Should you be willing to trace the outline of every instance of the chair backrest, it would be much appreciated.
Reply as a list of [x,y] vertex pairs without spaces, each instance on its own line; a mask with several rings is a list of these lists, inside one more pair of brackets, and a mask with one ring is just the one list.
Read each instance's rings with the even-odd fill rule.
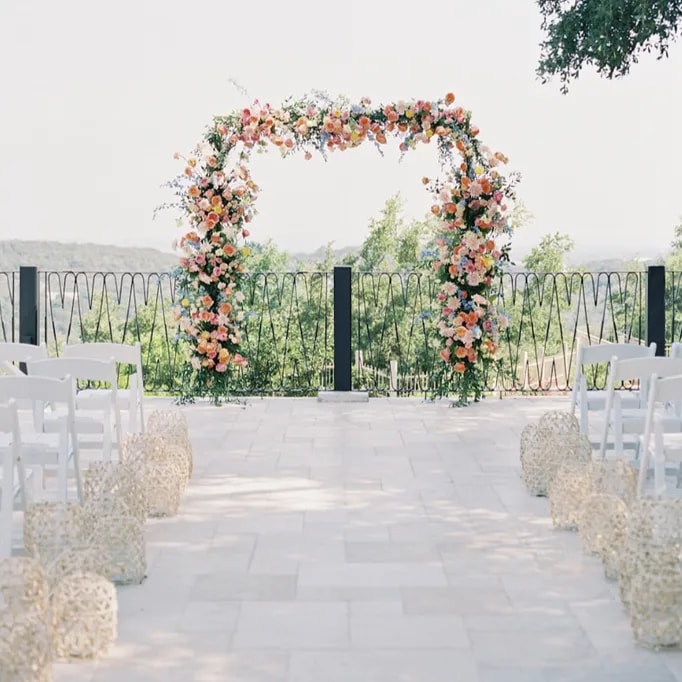
[[63,349],[63,358],[86,358],[104,360],[114,359],[116,363],[132,365],[136,367],[136,371],[138,374],[138,384],[142,390],[143,385],[141,345],[139,341],[134,344],[122,344],[111,342],[90,342],[78,344],[68,344]]
[[662,402],[673,402],[682,400],[682,371],[673,376],[663,376],[655,375],[652,379],[651,392],[649,400],[653,403]]
[[10,342],[0,342],[0,370],[4,373],[12,375],[18,375],[23,374],[17,363],[24,363],[31,359],[43,359],[48,357],[46,346],[40,346],[26,343]]
[[581,347],[578,362],[578,369],[581,365],[605,363],[609,363],[614,356],[621,360],[655,356],[656,350],[656,345],[653,341],[649,346],[634,344],[600,344]]
[[637,379],[641,382],[648,380],[654,373],[659,377],[668,377],[682,374],[682,358],[678,358],[658,356],[652,357],[644,357],[625,359],[614,357],[611,359],[610,370],[610,374],[614,383],[616,382]]
[[30,360],[26,363],[28,376],[35,376],[50,377],[60,379],[70,376],[75,380],[81,380],[107,382],[111,384],[112,390],[116,390],[117,381],[116,366],[114,359],[110,357],[109,361],[80,357],[62,357],[40,360]]
[[129,364],[137,366],[141,361],[141,346],[139,341],[134,344],[122,344],[111,342],[89,342],[78,344],[68,344],[63,349],[63,357],[76,357],[98,359],[108,359],[112,358],[118,363]]
[[27,401],[32,404],[33,410],[34,427],[40,429],[42,422],[42,411],[47,403],[55,407],[61,405],[66,406],[66,428],[72,442],[72,448],[77,449],[77,438],[75,422],[75,396],[74,383],[71,376],[67,376],[62,379],[49,377],[25,375],[21,376],[0,376],[0,402],[5,402],[12,399],[19,401]]
[[38,376],[0,376],[0,402],[5,402],[12,399],[68,404],[74,405],[74,396],[71,376],[61,379]]

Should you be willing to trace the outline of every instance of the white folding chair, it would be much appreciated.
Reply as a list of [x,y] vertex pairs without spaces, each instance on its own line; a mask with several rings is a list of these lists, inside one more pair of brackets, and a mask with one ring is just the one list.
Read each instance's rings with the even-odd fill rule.
[[[117,397],[120,409],[128,411],[128,431],[137,432],[138,428],[137,424],[139,417],[140,431],[145,432],[143,397],[144,399],[144,389],[141,346],[139,341],[132,345],[109,342],[92,342],[66,345],[63,350],[63,356],[70,358],[80,357],[104,360],[114,359],[117,364],[131,365],[135,367],[135,373],[129,375],[129,387],[125,389],[118,388]],[[79,403],[86,403],[89,398],[89,392],[86,390],[79,392],[78,399]]]
[[[575,416],[576,408],[580,410],[579,420],[581,432],[589,436],[588,414],[592,411],[601,411],[605,408],[608,390],[587,390],[587,378],[584,371],[586,366],[595,365],[604,365],[610,362],[614,356],[620,359],[626,359],[655,356],[656,350],[656,344],[652,343],[648,346],[633,344],[604,344],[581,346],[578,351],[571,398],[571,411]],[[623,406],[639,406],[639,398],[635,395],[631,395],[623,401]]]
[[[623,433],[634,433],[640,435],[644,432],[647,410],[647,400],[651,376],[668,377],[682,374],[682,358],[660,357],[646,357],[623,359],[614,356],[609,365],[609,369],[606,404],[604,415],[603,435],[601,440],[599,454],[604,458],[610,431],[613,431],[615,453],[621,457],[624,453]],[[623,404],[622,392],[615,389],[616,385],[631,380],[639,381],[638,405],[626,408]],[[667,427],[672,430],[682,429],[682,422],[676,410],[669,410],[665,418]]]
[[[58,432],[47,433],[33,429],[22,428],[21,439],[21,448],[22,460],[27,468],[40,467],[56,467],[57,479],[56,497],[64,501],[68,500],[69,494],[68,481],[69,465],[71,465],[75,479],[78,500],[82,502],[82,485],[77,436],[75,424],[75,403],[73,381],[70,376],[60,380],[48,377],[32,376],[0,376],[0,402],[6,402],[13,399],[19,403],[23,401],[32,404],[32,416],[40,414],[48,403],[58,411],[61,407],[63,411],[58,420]],[[32,418],[29,423],[35,424]]]
[[[654,469],[654,495],[663,496],[667,491],[667,463],[675,452],[679,456],[682,451],[682,436],[680,432],[669,433],[666,428],[666,408],[669,404],[682,402],[682,375],[663,377],[655,375],[650,380],[645,430],[641,440],[641,453],[638,480],[638,494],[643,495],[651,465]],[[682,462],[677,462],[677,466],[671,468],[676,474],[677,488],[682,487]]]
[[48,357],[46,346],[39,346],[27,343],[9,342],[0,342],[0,374],[15,375],[23,374],[18,363],[25,363],[30,359],[43,359]]
[[[116,364],[113,358],[108,361],[76,357],[72,358],[63,357],[42,360],[28,361],[27,366],[28,376],[42,376],[60,379],[70,376],[74,383],[76,412],[75,417],[76,430],[79,437],[80,448],[89,447],[93,443],[80,440],[81,435],[101,435],[103,456],[106,461],[110,461],[114,444],[118,450],[121,444],[121,423],[120,408],[117,398],[117,377]],[[104,384],[105,386],[85,389],[88,393],[88,399],[86,404],[79,401],[77,387],[79,381]],[[54,415],[45,416],[41,425],[44,431],[54,430],[56,422]],[[115,443],[113,436],[114,431],[116,435]]]
[[20,499],[22,509],[26,509],[26,477],[21,456],[21,435],[17,410],[15,401],[11,400],[6,404],[0,405],[0,461],[2,465],[1,473],[0,498],[0,558],[10,557],[12,547],[12,517],[16,500]]

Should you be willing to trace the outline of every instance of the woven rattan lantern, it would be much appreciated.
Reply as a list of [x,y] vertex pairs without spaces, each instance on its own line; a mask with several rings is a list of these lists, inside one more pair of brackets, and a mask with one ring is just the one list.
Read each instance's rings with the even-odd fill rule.
[[28,557],[12,557],[0,560],[0,679],[4,682],[22,682],[27,681],[48,682],[52,680],[51,614],[49,604],[49,590],[44,571],[38,561]]
[[[680,571],[682,544],[682,499],[652,498],[644,497],[635,500],[630,510],[628,528],[623,548],[620,566],[620,597],[625,608],[633,611],[632,590],[636,576],[643,576],[637,603],[637,610],[648,613],[654,612],[656,608],[653,604],[647,605],[644,593],[675,595],[674,585]],[[648,616],[644,616],[642,622],[646,622]],[[682,603],[677,607],[682,611]]]
[[34,607],[45,612],[49,609],[49,584],[44,569],[38,561],[29,557],[11,557],[0,560],[0,596],[6,605],[25,608]]
[[587,437],[580,433],[578,421],[568,412],[551,411],[543,415],[535,429],[527,426],[522,433],[521,444],[521,461],[523,478],[529,492],[534,495],[543,496],[548,494],[549,487],[557,472],[560,465],[569,461],[588,461],[591,457],[591,446]]
[[108,579],[113,579],[110,557],[108,548],[101,544],[93,544],[80,547],[72,547],[65,550],[52,562],[46,568],[46,576],[51,589],[67,576],[77,573],[85,572],[103,576]]
[[58,557],[65,549],[75,546],[83,546],[87,541],[83,508],[78,502],[39,502],[29,506],[25,511],[23,530],[25,551],[27,555],[38,558],[43,565],[48,565]]
[[115,497],[123,501],[127,507],[130,514],[143,520],[147,518],[148,512],[148,503],[144,477],[139,468],[128,463],[100,462],[94,462],[86,471],[84,477],[84,504],[96,503],[99,499],[108,499]]
[[146,428],[147,432],[152,434],[164,436],[170,443],[174,444],[182,449],[187,464],[187,481],[191,478],[193,467],[193,452],[189,436],[188,424],[185,415],[179,410],[158,410],[151,413],[148,418]]
[[52,634],[44,612],[36,607],[21,608],[0,603],[0,681],[5,682],[53,682],[52,664]]
[[558,529],[569,530],[578,530],[578,519],[580,507],[584,499],[595,492],[593,472],[591,463],[582,461],[566,461],[559,465],[557,472],[550,484],[548,490],[548,495],[550,503],[550,510],[553,526]]
[[650,552],[645,559],[640,558],[637,572],[631,578],[629,598],[632,630],[635,640],[644,646],[655,648],[678,646],[682,644],[682,557],[679,552],[660,550]]
[[65,577],[55,587],[52,600],[54,619],[54,651],[59,658],[88,659],[104,655],[116,641],[117,631],[117,606],[116,591],[111,582],[101,576],[91,573],[79,572]]
[[578,514],[578,529],[581,543],[584,553],[597,555],[601,558],[613,551],[620,552],[626,533],[628,518],[628,510],[623,500],[616,496],[603,493],[595,493],[585,498],[580,507]]
[[163,436],[146,432],[129,436],[125,441],[122,452],[123,461],[139,473],[144,483],[148,505],[148,516],[171,516],[178,512],[181,499],[187,481],[188,471],[186,452]]
[[637,484],[637,474],[636,470],[625,462],[619,459],[614,460],[602,459],[593,463],[594,477],[596,492],[614,495],[620,498],[625,502],[626,506],[630,507],[636,496]]
[[108,562],[103,574],[117,584],[140,584],[144,578],[146,571],[146,541],[144,532],[145,520],[129,513],[129,508],[122,499],[112,497],[108,498],[100,497],[86,503],[85,508],[89,537],[106,551],[104,556]]

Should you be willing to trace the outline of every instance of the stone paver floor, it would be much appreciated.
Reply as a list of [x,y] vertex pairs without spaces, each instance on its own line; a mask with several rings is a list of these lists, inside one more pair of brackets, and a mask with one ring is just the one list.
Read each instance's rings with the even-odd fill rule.
[[524,425],[549,409],[567,406],[567,398],[504,398],[460,409],[408,399],[374,399],[365,404],[322,404],[313,399],[252,399],[247,406],[186,406],[195,456],[194,476],[177,517],[148,521],[148,578],[142,585],[119,587],[119,641],[106,659],[93,663],[55,664],[56,682],[682,682],[682,653],[654,652],[635,646],[614,585],[604,579],[600,561],[581,554],[576,534],[552,530],[547,500],[528,496],[519,477],[519,434]]

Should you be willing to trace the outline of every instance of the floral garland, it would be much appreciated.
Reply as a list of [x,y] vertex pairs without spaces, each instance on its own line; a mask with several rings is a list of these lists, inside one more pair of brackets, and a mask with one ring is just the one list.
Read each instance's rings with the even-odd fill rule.
[[181,209],[192,227],[178,243],[182,253],[180,282],[184,295],[176,314],[182,336],[189,342],[191,367],[195,373],[194,392],[208,387],[214,396],[225,389],[229,367],[242,367],[248,362],[239,351],[242,340],[239,328],[244,316],[240,282],[245,273],[244,258],[249,254],[243,240],[250,234],[246,227],[255,214],[254,205],[259,189],[250,176],[247,163],[253,150],[260,153],[275,145],[284,157],[302,151],[308,160],[316,150],[326,157],[328,152],[352,148],[370,140],[381,152],[390,135],[398,139],[403,154],[421,143],[435,143],[441,165],[451,170],[444,182],[423,180],[437,198],[431,211],[442,219],[443,229],[438,238],[438,254],[433,266],[442,282],[438,297],[441,308],[437,325],[442,347],[440,354],[462,400],[482,395],[482,373],[494,362],[500,332],[507,324],[506,317],[494,309],[490,299],[492,281],[508,254],[508,247],[497,248],[494,237],[510,231],[505,200],[513,195],[513,186],[496,169],[508,160],[478,142],[478,129],[471,124],[471,113],[456,105],[452,92],[437,101],[418,100],[373,107],[369,98],[353,105],[344,99],[333,100],[321,92],[286,102],[278,109],[256,101],[248,108],[215,118],[192,156],[185,159],[185,171],[173,182]]

